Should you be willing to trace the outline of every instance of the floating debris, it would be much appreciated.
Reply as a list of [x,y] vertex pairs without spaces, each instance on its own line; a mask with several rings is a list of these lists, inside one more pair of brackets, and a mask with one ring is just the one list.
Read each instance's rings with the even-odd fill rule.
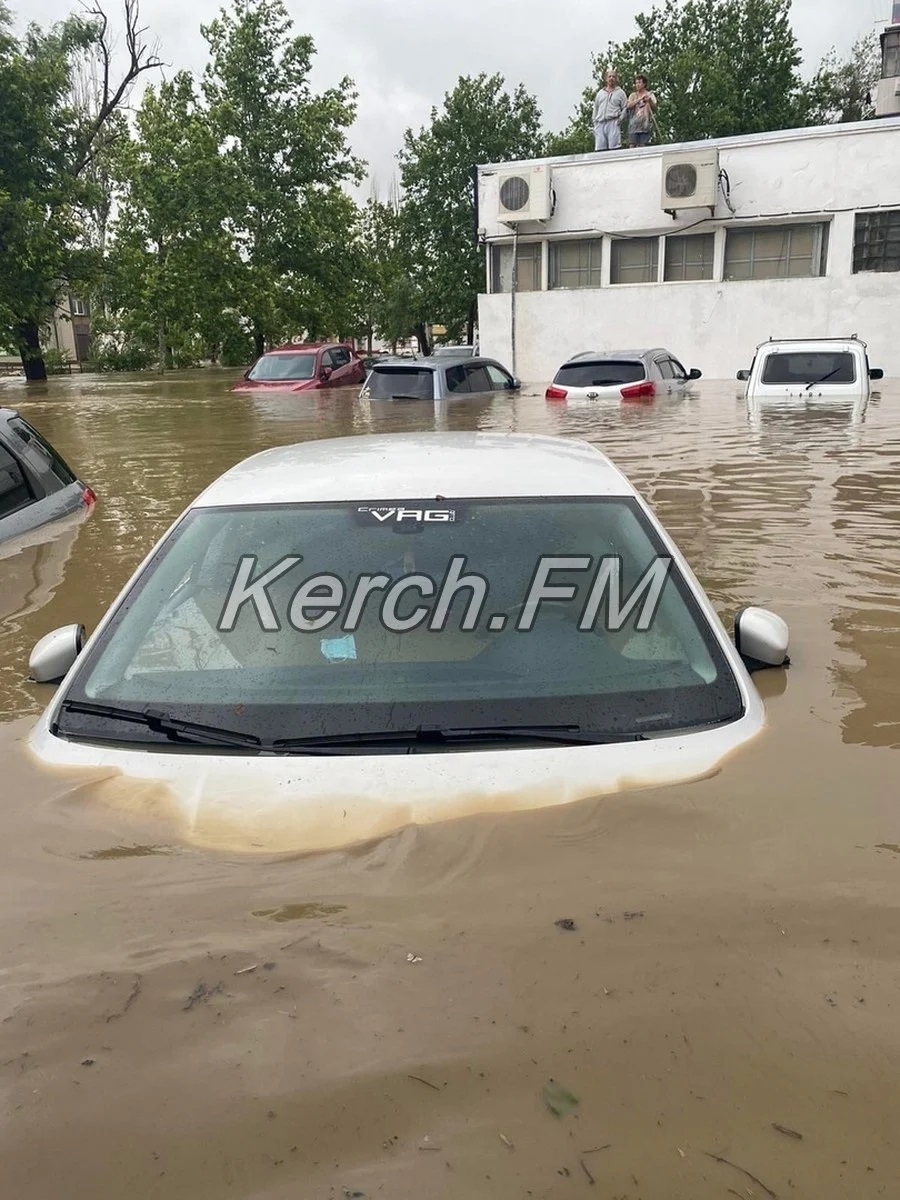
[[546,1106],[556,1117],[561,1117],[575,1110],[579,1105],[579,1100],[556,1082],[552,1080],[543,1087],[542,1096]]

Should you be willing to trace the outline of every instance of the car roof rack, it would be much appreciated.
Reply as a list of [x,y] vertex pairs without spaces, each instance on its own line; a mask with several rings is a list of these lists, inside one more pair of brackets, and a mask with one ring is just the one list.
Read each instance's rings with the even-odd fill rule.
[[831,342],[847,342],[852,341],[859,342],[864,348],[867,344],[854,332],[848,336],[843,336],[827,335],[819,337],[775,337],[771,336],[764,342],[758,343],[757,348],[773,343],[808,343]]

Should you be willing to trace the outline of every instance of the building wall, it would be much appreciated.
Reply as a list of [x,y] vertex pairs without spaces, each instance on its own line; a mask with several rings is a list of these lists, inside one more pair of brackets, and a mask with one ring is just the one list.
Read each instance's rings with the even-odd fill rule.
[[[856,212],[900,209],[900,118],[812,130],[797,130],[676,147],[666,146],[541,161],[551,169],[557,205],[549,222],[520,225],[519,244],[522,255],[530,243],[540,243],[540,264],[533,279],[520,268],[526,290],[516,292],[514,338],[511,291],[492,292],[491,247],[512,246],[512,230],[497,219],[498,171],[535,164],[496,164],[479,168],[479,218],[487,253],[485,293],[478,299],[481,352],[507,362],[525,382],[547,382],[565,358],[581,351],[665,345],[688,367],[699,367],[708,378],[733,379],[737,370],[749,366],[755,344],[770,337],[861,336],[868,344],[871,363],[900,378],[900,270],[853,272]],[[822,277],[724,280],[726,231],[824,222],[828,225],[827,253]],[[715,233],[713,279],[688,282],[612,283],[609,269],[614,238],[660,235]],[[663,153],[716,146],[733,213],[720,191],[713,218],[708,209],[679,211],[674,219],[663,211],[661,196]],[[590,287],[549,287],[549,246],[563,241],[601,238],[599,279]],[[663,269],[665,242],[658,251]]]

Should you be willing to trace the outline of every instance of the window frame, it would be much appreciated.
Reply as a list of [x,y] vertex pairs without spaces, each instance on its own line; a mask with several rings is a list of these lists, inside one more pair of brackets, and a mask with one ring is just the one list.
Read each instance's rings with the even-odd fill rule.
[[[831,220],[818,221],[798,221],[787,223],[755,223],[748,227],[726,226],[722,271],[722,283],[761,283],[800,279],[807,280],[827,277],[831,235]],[[756,241],[758,237],[779,232],[788,239],[787,249],[780,255],[779,262],[783,261],[789,266],[794,255],[792,247],[794,231],[813,230],[814,240],[811,262],[814,267],[818,259],[818,269],[805,273],[783,273],[760,275],[752,273],[758,262],[772,262],[772,258],[756,257]],[[751,238],[749,256],[738,260],[739,263],[747,263],[749,274],[736,276],[729,273],[729,245],[732,238]],[[805,254],[795,256],[801,260],[808,258]]]
[[[598,289],[602,287],[605,256],[603,252],[604,237],[593,237],[574,239],[569,238],[548,242],[548,290],[573,290]],[[574,247],[587,248],[587,267],[563,268],[559,265],[560,257],[564,251]],[[578,275],[579,282],[562,282],[562,275]],[[596,263],[591,262],[595,247],[597,259]],[[581,276],[586,274],[588,282],[581,282]]]
[[[860,211],[855,214],[852,259],[852,274],[870,274],[892,273],[900,271],[900,207],[896,208]],[[875,258],[876,252],[880,252],[881,265],[861,265]],[[880,239],[874,250],[869,245],[880,233]],[[895,261],[897,265],[884,265],[889,261]],[[896,249],[890,253],[892,244]],[[883,222],[883,230],[878,228]]]
[[[660,237],[655,235],[648,236],[622,237],[612,237],[610,245],[610,286],[647,286],[660,283]],[[644,279],[616,279],[617,263],[617,247],[625,244],[644,243],[651,247],[650,259],[651,277]]]
[[[716,282],[716,230],[697,233],[679,233],[665,236],[661,267],[662,267],[662,283],[685,283]],[[680,277],[671,277],[669,273],[670,269],[669,254],[670,244],[679,243],[682,250],[681,262],[677,265],[686,273],[689,267],[686,250],[690,241],[704,241],[709,247],[708,273],[696,277],[685,274]],[[701,262],[701,268],[707,264]]]

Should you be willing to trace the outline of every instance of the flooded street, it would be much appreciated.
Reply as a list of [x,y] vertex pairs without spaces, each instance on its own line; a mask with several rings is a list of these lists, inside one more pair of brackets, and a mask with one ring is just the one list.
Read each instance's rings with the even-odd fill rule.
[[[0,564],[0,896],[1,1196],[22,1200],[74,1195],[92,1200],[373,1200],[594,1197],[600,1200],[842,1200],[900,1196],[900,775],[900,382],[885,382],[862,414],[845,405],[749,413],[734,384],[703,380],[688,397],[596,411],[545,402],[542,391],[449,404],[357,402],[354,394],[228,395],[236,371],[165,376],[59,378],[28,392],[16,381],[0,381],[0,404],[19,407],[99,496],[90,519]],[[586,438],[608,453],[652,502],[727,624],[745,603],[771,607],[790,624],[792,667],[753,676],[767,705],[769,728],[711,779],[533,811],[464,818],[313,856],[210,846],[171,818],[160,795],[138,787],[109,806],[98,778],[49,773],[29,760],[22,742],[52,690],[26,682],[29,650],[45,632],[77,620],[90,631],[159,535],[202,488],[236,461],[269,446],[334,436],[423,429],[518,431]]]

